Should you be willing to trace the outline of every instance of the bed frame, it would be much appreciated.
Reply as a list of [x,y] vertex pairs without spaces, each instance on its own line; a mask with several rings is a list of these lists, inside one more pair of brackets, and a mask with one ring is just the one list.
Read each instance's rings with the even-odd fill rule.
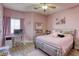
[[61,55],[61,51],[60,48],[56,47],[52,45],[52,46],[44,42],[39,43],[41,42],[36,42],[35,44],[36,48],[43,50],[44,52],[51,56],[51,55],[56,56],[57,55]]
[[[73,42],[72,44],[66,52],[65,54],[62,54],[62,52],[61,48],[59,48],[54,45],[50,45],[45,42],[40,41],[42,42],[36,41],[35,42],[35,48],[38,48],[42,50],[46,53],[51,56],[66,56],[69,52],[73,46]],[[75,34],[75,29],[74,32]]]

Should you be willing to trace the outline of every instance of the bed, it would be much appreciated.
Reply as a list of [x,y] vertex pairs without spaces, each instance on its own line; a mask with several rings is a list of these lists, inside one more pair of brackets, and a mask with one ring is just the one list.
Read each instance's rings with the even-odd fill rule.
[[[38,48],[45,52],[46,53],[51,56],[60,56],[67,55],[67,54],[73,46],[73,35],[71,34],[65,34],[65,37],[61,38],[62,37],[55,37],[51,35],[44,35],[36,37],[35,41],[35,45],[37,49]],[[73,30],[72,32],[74,32]]]

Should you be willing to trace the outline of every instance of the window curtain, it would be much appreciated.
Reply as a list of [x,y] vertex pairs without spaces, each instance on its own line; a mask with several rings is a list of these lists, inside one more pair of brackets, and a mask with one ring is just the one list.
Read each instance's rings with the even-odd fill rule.
[[10,25],[11,17],[4,16],[3,21],[3,35],[6,36],[10,34]]
[[2,46],[5,46],[5,36],[10,34],[10,21],[11,17],[9,17],[5,16],[7,17],[3,16],[3,35]]

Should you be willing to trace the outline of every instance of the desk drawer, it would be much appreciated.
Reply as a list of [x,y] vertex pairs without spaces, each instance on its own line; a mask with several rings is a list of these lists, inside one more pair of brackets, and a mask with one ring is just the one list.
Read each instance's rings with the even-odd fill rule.
[[12,40],[6,40],[5,42],[5,46],[10,46],[8,47],[12,48]]
[[10,37],[6,38],[6,40],[13,40],[11,39],[13,38]]

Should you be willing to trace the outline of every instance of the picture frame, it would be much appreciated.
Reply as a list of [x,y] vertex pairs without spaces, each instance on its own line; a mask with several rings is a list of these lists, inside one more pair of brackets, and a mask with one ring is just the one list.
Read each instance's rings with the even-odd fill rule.
[[64,17],[60,19],[58,18],[56,18],[56,25],[63,24],[67,23],[66,22],[66,18]]
[[42,30],[43,28],[43,24],[38,22],[36,23],[35,24],[35,29],[38,30]]

